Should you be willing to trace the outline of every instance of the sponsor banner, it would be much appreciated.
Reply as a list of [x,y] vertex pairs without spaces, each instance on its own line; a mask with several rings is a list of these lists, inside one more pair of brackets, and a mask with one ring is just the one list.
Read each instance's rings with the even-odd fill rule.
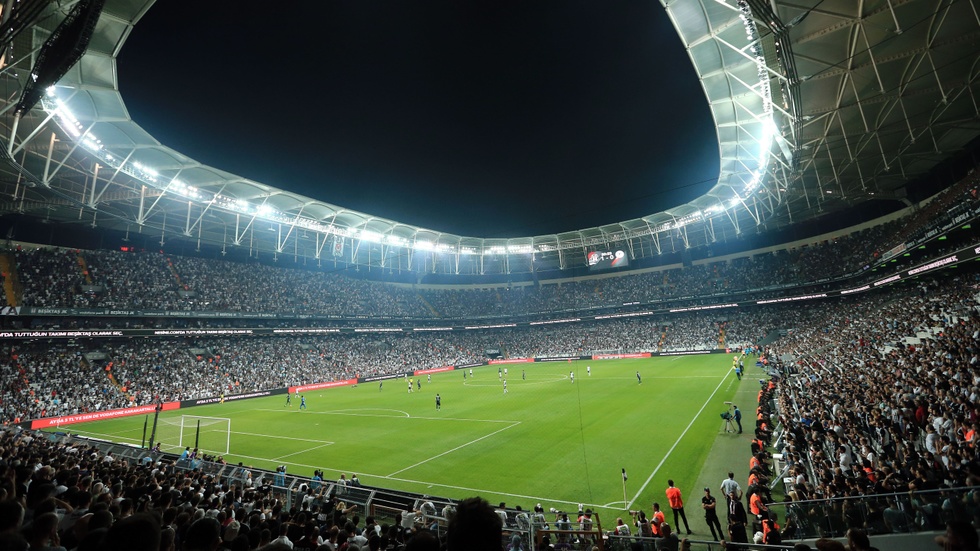
[[652,354],[648,352],[644,352],[642,353],[616,354],[600,354],[592,356],[593,360],[617,359],[638,358],[648,358],[652,356]]
[[458,369],[480,367],[487,364],[480,362],[482,363],[472,363],[462,364],[455,366],[457,370]]
[[224,336],[247,335],[253,335],[253,329],[161,329],[159,330],[152,330],[152,336]]
[[557,362],[561,361],[584,360],[591,360],[593,356],[560,356],[556,357],[535,358],[535,362]]
[[534,363],[534,358],[514,358],[516,359],[511,359],[491,360],[488,362],[490,365],[503,364],[529,363]]
[[5,306],[0,309],[0,316],[14,316],[19,315],[21,308],[12,306]]
[[181,408],[210,404],[240,400],[282,394],[286,393],[286,388],[277,389],[230,395],[204,398],[200,399],[184,400],[180,402]]
[[370,382],[374,382],[404,377],[405,374],[400,373],[398,374],[392,374],[375,376],[365,377],[359,378],[358,380],[363,383]]
[[355,385],[359,381],[355,378],[346,380],[336,381],[289,387],[288,391],[292,393],[299,392],[303,392],[328,388]]
[[906,251],[906,247],[907,247],[905,243],[902,243],[885,252],[882,256],[882,261],[887,260],[900,254]]
[[[154,413],[156,409],[156,404],[149,405],[85,413],[71,415],[58,417],[51,417],[32,420],[30,424],[30,429],[41,429],[76,423],[117,418],[136,415],[141,415]],[[178,410],[181,406],[181,402],[168,402],[163,404],[163,411]]]
[[286,328],[284,329],[273,329],[272,334],[332,334],[341,332],[341,328]]
[[414,375],[422,375],[434,373],[445,372],[455,370],[454,366],[443,366],[445,367],[434,368],[414,371]]
[[655,353],[656,356],[676,356],[695,355],[699,355],[721,353],[728,353],[731,349],[715,349],[713,350],[701,350],[683,351],[679,351],[665,352]]
[[124,330],[16,330],[14,331],[0,331],[0,338],[5,339],[22,339],[45,338],[67,338],[90,337],[116,337],[125,335]]

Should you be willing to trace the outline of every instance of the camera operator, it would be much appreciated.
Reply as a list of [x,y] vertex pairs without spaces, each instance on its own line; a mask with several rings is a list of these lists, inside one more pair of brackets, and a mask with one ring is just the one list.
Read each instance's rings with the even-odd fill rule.
[[652,529],[644,511],[640,510],[641,511],[630,511],[630,513],[633,517],[634,521],[634,525],[637,529],[637,535],[644,538],[652,537]]

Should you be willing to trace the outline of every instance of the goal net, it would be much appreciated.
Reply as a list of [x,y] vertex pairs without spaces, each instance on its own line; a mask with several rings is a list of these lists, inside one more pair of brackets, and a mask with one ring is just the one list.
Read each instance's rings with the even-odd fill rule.
[[154,445],[159,442],[163,450],[174,452],[178,452],[187,447],[193,448],[197,447],[199,452],[225,455],[230,453],[230,418],[226,418],[186,415],[178,417],[160,418],[157,427]]

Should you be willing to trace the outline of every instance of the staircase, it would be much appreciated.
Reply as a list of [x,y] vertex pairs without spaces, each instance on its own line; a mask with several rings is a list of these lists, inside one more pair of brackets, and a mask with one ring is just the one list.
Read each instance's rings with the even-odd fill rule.
[[438,318],[442,317],[441,313],[419,293],[416,293],[416,295],[421,302],[434,317]]
[[[113,362],[111,362],[103,369],[112,386],[120,393],[127,397],[132,402],[133,397],[128,391],[116,378],[112,372]],[[82,361],[83,365],[89,366],[87,360],[83,359]]]
[[77,256],[77,262],[79,266],[84,277],[85,281],[88,286],[93,284],[90,272],[87,267],[87,263],[82,255],[79,253]]
[[168,256],[165,260],[168,268],[174,277],[177,283],[177,288],[179,289],[190,290],[184,286],[180,277],[171,259]]
[[15,307],[21,303],[23,288],[17,275],[15,259],[11,253],[4,253],[0,255],[0,271],[4,275],[3,284],[7,306]]

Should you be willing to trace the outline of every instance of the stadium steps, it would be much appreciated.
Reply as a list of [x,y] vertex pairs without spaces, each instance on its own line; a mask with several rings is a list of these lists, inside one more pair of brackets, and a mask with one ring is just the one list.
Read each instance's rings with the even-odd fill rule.
[[23,289],[16,271],[16,264],[12,255],[8,253],[0,254],[0,269],[4,276],[3,286],[5,292],[6,302],[8,306],[16,307],[21,301]]
[[81,254],[77,254],[77,262],[80,268],[81,272],[85,279],[87,285],[92,285],[92,282],[91,276],[85,258]]
[[420,294],[416,295],[421,302],[429,311],[432,315],[438,318],[442,317],[441,313],[430,303]]
[[[132,401],[132,395],[129,394],[127,390],[117,379],[111,369],[113,363],[111,362],[104,371],[111,385],[120,393],[124,395]],[[82,361],[87,363],[87,360],[83,359]]]
[[757,343],[761,346],[764,347],[774,342],[780,338],[780,329],[773,329],[761,340]]
[[169,255],[165,260],[166,260],[167,267],[174,277],[177,283],[179,289],[189,290],[182,282],[181,278],[174,265]]

